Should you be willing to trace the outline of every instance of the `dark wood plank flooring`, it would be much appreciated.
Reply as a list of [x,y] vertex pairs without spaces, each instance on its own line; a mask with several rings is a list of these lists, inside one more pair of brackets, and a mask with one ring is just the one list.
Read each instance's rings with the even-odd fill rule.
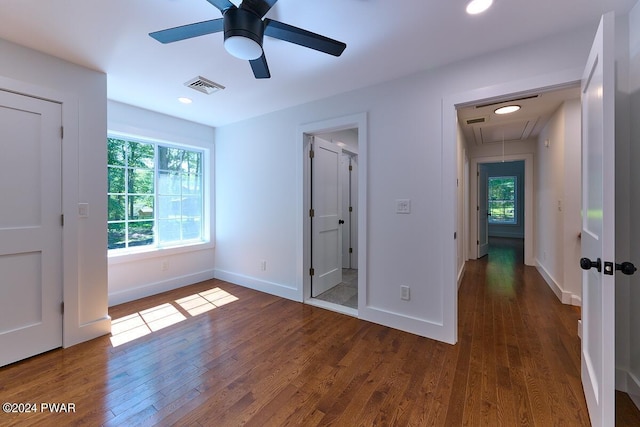
[[[111,308],[112,319],[127,318],[131,325],[119,324],[118,328],[146,335],[114,347],[108,335],[67,349],[58,349],[0,369],[0,398],[1,402],[74,403],[75,413],[42,413],[0,414],[0,425],[40,426],[83,425],[131,426],[135,425],[190,426],[312,426],[316,425],[357,426],[387,425],[392,426],[517,426],[587,426],[589,422],[580,381],[580,345],[576,332],[579,310],[560,304],[536,271],[521,264],[521,248],[503,242],[482,260],[469,262],[459,296],[459,343],[453,346],[215,280]],[[640,425],[638,411],[623,393],[617,401],[617,425]],[[123,340],[126,335],[115,335],[113,340]]]

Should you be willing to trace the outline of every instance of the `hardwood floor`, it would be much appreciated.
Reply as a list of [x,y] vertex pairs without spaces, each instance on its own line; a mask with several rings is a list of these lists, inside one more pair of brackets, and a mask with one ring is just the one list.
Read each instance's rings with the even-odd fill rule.
[[[0,369],[0,401],[37,404],[38,413],[0,414],[0,425],[85,425],[130,426],[134,425],[223,426],[252,425],[259,426],[368,425],[417,426],[499,425],[574,426],[590,425],[580,382],[579,340],[576,335],[578,309],[560,304],[535,270],[518,263],[518,249],[498,248],[482,260],[470,262],[459,294],[459,344],[452,346],[307,305],[290,301],[215,280],[111,308],[115,335],[102,337],[64,350],[59,349]],[[640,425],[637,408],[619,398],[618,425]],[[73,403],[75,412],[53,414],[41,411],[41,403]]]

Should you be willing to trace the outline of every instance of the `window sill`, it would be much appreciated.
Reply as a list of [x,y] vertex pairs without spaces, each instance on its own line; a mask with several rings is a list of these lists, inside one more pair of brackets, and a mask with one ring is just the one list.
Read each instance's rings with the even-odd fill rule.
[[200,242],[181,246],[162,248],[120,250],[113,252],[108,252],[108,264],[111,265],[132,262],[149,259],[199,251],[213,249],[215,245],[211,242]]

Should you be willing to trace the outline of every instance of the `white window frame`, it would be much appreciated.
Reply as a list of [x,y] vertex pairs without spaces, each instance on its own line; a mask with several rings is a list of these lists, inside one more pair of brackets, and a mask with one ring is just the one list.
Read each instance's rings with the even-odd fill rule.
[[[109,130],[106,137],[138,142],[156,144],[155,150],[157,155],[157,145],[188,149],[202,152],[203,170],[202,176],[203,196],[202,240],[180,243],[174,245],[158,246],[157,244],[107,250],[110,263],[126,262],[158,256],[164,256],[197,250],[213,248],[212,222],[213,184],[213,173],[212,148],[195,143],[186,143],[182,141],[170,141],[156,137],[152,138]],[[157,164],[154,169],[157,176]],[[157,187],[154,187],[154,193],[157,193]],[[105,138],[105,146],[107,141]]]

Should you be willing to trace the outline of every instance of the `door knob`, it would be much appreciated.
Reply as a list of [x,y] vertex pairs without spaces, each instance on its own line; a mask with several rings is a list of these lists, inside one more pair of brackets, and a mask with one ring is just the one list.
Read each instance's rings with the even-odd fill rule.
[[345,221],[341,219],[339,220],[339,224],[344,224]]
[[592,268],[596,268],[598,272],[601,272],[601,259],[599,258],[598,257],[597,261],[593,261],[588,258],[581,258],[580,261],[580,267],[585,270],[588,270]]
[[623,274],[628,275],[633,275],[637,269],[632,262],[624,262],[621,264],[615,264],[615,269],[621,271]]

